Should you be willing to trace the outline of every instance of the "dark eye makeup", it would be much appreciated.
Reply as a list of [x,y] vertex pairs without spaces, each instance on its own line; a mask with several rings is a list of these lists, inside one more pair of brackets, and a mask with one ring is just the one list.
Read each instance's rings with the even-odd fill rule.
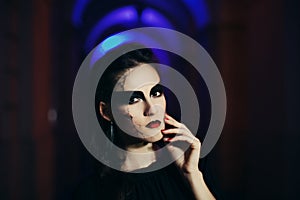
[[[140,91],[124,91],[120,92],[114,92],[118,100],[123,101],[118,103],[120,103],[125,104],[126,102],[123,102],[126,99],[130,99],[127,102],[127,103],[131,105],[141,101],[144,101],[145,99],[144,93]],[[163,89],[162,85],[158,84],[151,89],[149,96],[150,94],[150,97],[155,98],[161,97],[163,94]]]
[[143,92],[139,91],[134,91],[129,99],[129,104],[133,104],[138,102],[142,100],[146,100],[145,99]]
[[151,89],[150,96],[153,97],[158,97],[162,96],[163,92],[163,88],[162,85],[158,84],[156,85]]

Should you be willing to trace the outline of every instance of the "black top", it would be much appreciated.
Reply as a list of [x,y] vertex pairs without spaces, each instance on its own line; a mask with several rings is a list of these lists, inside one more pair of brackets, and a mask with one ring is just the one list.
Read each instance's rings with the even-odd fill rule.
[[88,200],[100,199],[107,200],[121,199],[128,200],[164,200],[168,199],[175,200],[185,200],[194,199],[193,194],[185,179],[182,176],[175,165],[172,164],[164,168],[155,171],[144,173],[132,173],[120,172],[115,170],[111,170],[110,174],[102,178],[99,174],[91,176],[81,184],[75,193],[75,200],[82,200],[80,199]]

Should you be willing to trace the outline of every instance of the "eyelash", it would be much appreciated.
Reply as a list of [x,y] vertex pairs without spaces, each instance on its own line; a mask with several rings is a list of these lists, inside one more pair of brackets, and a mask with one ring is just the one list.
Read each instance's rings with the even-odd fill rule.
[[136,103],[141,100],[143,99],[140,97],[131,97],[129,101],[129,103],[130,105]]
[[[151,93],[151,97],[158,97],[162,96],[163,92],[158,90],[159,91],[154,91],[152,95]],[[157,94],[158,93],[160,94]]]
[[[152,92],[151,92],[150,96],[156,98],[161,97],[163,95],[163,91],[160,89],[158,89],[156,90]],[[132,104],[134,104],[140,101],[140,100],[144,100],[144,98],[139,96],[132,96],[129,101],[130,106]]]

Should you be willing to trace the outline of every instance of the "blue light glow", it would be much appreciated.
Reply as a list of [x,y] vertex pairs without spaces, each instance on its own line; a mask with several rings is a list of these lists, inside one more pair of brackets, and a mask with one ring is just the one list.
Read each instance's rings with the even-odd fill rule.
[[77,0],[74,6],[72,16],[72,22],[75,27],[77,27],[81,26],[82,22],[82,15],[86,7],[90,2],[92,0]]
[[201,28],[205,26],[209,21],[209,17],[206,4],[204,0],[183,0],[183,1],[191,12],[196,22],[198,28]]
[[106,39],[96,47],[93,54],[91,58],[91,65],[94,65],[95,62],[105,54],[109,51],[118,46],[125,43],[131,39],[131,37],[127,35],[118,34],[116,35],[111,36]]
[[145,25],[161,27],[168,28],[172,29],[173,27],[169,20],[164,16],[162,14],[155,10],[150,8],[146,8],[142,13],[141,16],[141,20]]
[[87,38],[85,45],[85,49],[88,53],[93,47],[97,41],[100,37],[102,33],[110,27],[117,24],[136,24],[138,21],[138,14],[134,6],[127,6],[115,10],[111,12],[104,17],[100,20],[98,22],[92,29],[90,33]]
[[[93,68],[94,64],[100,59],[108,52],[117,47],[121,45],[131,43],[131,42],[136,43],[136,42],[146,47],[157,46],[162,46],[153,38],[151,38],[139,32],[133,32],[133,31],[129,33],[127,32],[122,32],[111,36],[106,39],[98,45],[95,48],[91,57],[90,64],[90,68]],[[165,60],[167,64],[169,61],[167,57],[162,57],[161,55],[157,55],[157,58]]]
[[119,45],[126,41],[127,38],[121,35],[117,35],[113,36],[108,37],[110,38],[105,39],[101,45],[102,49],[105,51],[107,51],[113,48],[114,48]]
[[[196,22],[198,28],[201,28],[206,25],[209,21],[208,9],[204,0],[182,0],[191,12]],[[74,5],[72,16],[72,22],[74,26],[78,27],[82,25],[82,15],[87,5],[92,1],[90,0],[76,0],[75,4]],[[170,27],[169,21],[166,18],[156,11],[151,10],[152,14],[146,14],[145,14],[144,18],[142,13],[142,20],[148,23],[155,24],[158,26],[171,28]],[[127,18],[127,19],[131,17],[131,15],[130,11],[126,14],[123,13],[123,17]],[[122,11],[125,7],[120,9],[118,10]],[[158,19],[162,19],[162,21],[156,20]],[[146,13],[148,12],[147,10]]]

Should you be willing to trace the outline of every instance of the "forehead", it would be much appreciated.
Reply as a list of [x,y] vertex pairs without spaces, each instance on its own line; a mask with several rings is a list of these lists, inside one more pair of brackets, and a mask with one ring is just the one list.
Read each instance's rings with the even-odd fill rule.
[[[147,64],[142,64],[129,70],[119,79],[115,89],[117,91],[131,91],[135,90],[140,89],[146,86],[151,86],[155,85],[160,82],[160,78],[157,72],[151,65]],[[123,86],[122,88],[119,86]]]

